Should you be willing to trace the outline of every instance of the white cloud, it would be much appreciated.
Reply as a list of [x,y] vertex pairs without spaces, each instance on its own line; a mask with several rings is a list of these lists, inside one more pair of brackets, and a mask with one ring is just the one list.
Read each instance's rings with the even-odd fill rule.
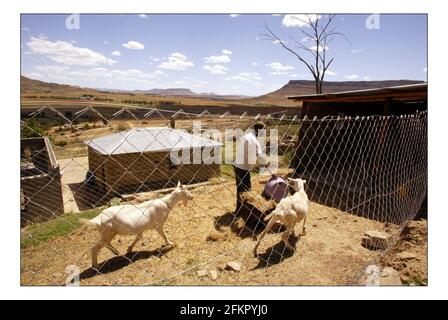
[[364,76],[363,79],[363,80],[368,81],[372,80],[372,78],[368,76]]
[[310,76],[309,74],[291,74],[287,76],[290,78],[306,78]]
[[270,75],[283,75],[289,73],[287,72],[294,69],[294,67],[290,66],[284,65],[281,63],[277,62],[273,62],[265,65],[271,69]]
[[204,58],[206,64],[218,64],[231,62],[231,60],[229,56],[225,54],[217,56],[212,56]]
[[364,52],[364,49],[353,49],[352,52],[354,54],[358,54]]
[[109,42],[105,40],[104,39],[103,44],[108,45],[109,43]]
[[204,70],[208,71],[212,74],[226,74],[229,69],[226,67],[222,65],[218,64],[213,64],[215,65],[204,65],[203,68]]
[[252,62],[251,65],[254,66],[258,66],[261,65],[257,62]]
[[114,51],[110,53],[110,55],[115,56],[121,56],[121,52],[119,51]]
[[325,75],[333,76],[337,75],[337,72],[335,72],[331,70],[326,70]]
[[39,73],[28,73],[24,75],[27,77],[33,79],[42,79],[43,77],[43,75]]
[[128,49],[133,50],[140,50],[144,49],[145,46],[141,43],[137,41],[129,41],[126,43],[122,44],[122,46]]
[[232,55],[232,51],[227,49],[223,49],[225,50],[222,50],[222,53],[226,55]]
[[30,32],[31,30],[30,29],[26,27],[22,27],[21,30],[26,32]]
[[194,67],[194,63],[190,61],[188,61],[186,56],[180,53],[173,53],[169,58],[168,56],[168,61],[166,61],[162,63],[157,68],[166,69],[179,71],[183,71],[190,67]]
[[[319,53],[326,51],[330,50],[329,49],[329,48],[330,47],[326,46],[319,45]],[[315,44],[313,47],[312,45],[309,49],[316,52],[317,51],[317,47]]]
[[427,73],[427,67],[425,67],[421,70],[426,73]]
[[35,69],[41,74],[43,79],[70,84],[91,83],[97,84],[98,81],[109,84],[115,87],[132,86],[146,87],[144,86],[155,85],[151,81],[165,74],[159,70],[147,73],[138,69],[114,69],[110,70],[102,67],[76,69],[66,66],[50,65],[36,66]]
[[35,69],[43,73],[51,74],[54,73],[63,73],[70,69],[70,68],[66,66],[52,65],[45,65],[43,66],[36,66]]
[[194,87],[203,87],[209,84],[209,82],[203,81],[193,81],[195,82],[191,83],[191,86]]
[[175,84],[177,86],[183,86],[187,85],[187,82],[183,80],[177,80],[172,83]]
[[26,43],[33,54],[42,55],[50,59],[51,60],[62,64],[69,65],[95,66],[100,64],[113,65],[116,61],[108,58],[101,54],[87,48],[77,47],[70,43],[65,41],[57,41],[53,42],[48,40],[45,38],[39,38],[31,37],[30,41]]
[[321,17],[320,15],[312,14],[300,14],[296,15],[285,15],[282,21],[282,24],[286,27],[304,27],[308,26],[308,21],[314,22],[318,19],[322,18]]
[[71,40],[70,43],[75,44],[78,42],[74,40]]
[[160,62],[161,61],[160,58],[151,56],[149,58],[150,61],[155,62]]
[[289,42],[282,40],[278,40],[276,39],[272,41],[272,43],[277,44],[284,43],[282,44],[286,44]]
[[148,19],[148,16],[145,14],[139,14],[138,16],[143,19]]
[[230,14],[231,19],[232,18],[235,18],[241,15],[239,14]]
[[360,77],[356,74],[352,74],[352,75],[345,76],[345,78],[351,80],[355,80],[359,78]]
[[241,72],[236,75],[229,77],[226,78],[226,80],[238,81],[242,82],[246,82],[250,83],[253,82],[258,83],[263,79],[255,72]]

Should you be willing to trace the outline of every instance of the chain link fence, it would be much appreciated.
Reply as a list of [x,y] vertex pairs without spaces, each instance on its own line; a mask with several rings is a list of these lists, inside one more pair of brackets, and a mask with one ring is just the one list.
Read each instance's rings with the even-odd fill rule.
[[[347,285],[359,284],[367,266],[377,262],[394,243],[402,228],[421,211],[427,195],[427,116],[426,112],[405,116],[376,116],[352,118],[327,117],[322,119],[302,119],[284,111],[268,114],[233,114],[227,111],[219,114],[212,109],[195,112],[138,107],[128,107],[121,109],[101,109],[88,107],[75,112],[43,107],[23,116],[21,124],[21,279],[23,285],[62,285],[79,281],[83,285]],[[307,179],[305,190],[310,200],[306,236],[295,236],[291,240],[297,250],[290,251],[276,234],[283,231],[281,225],[264,240],[256,257],[252,253],[256,238],[266,225],[262,218],[276,207],[276,202],[262,196],[263,190],[270,177],[256,169],[252,175],[252,190],[245,195],[243,212],[235,212],[236,186],[232,162],[225,160],[234,158],[238,138],[225,133],[231,129],[244,131],[259,120],[266,124],[264,151],[271,158],[277,176]],[[91,267],[91,250],[98,242],[98,231],[81,224],[79,220],[130,212],[146,215],[144,206],[165,199],[176,192],[178,182],[185,186],[193,198],[184,205],[174,203],[161,232],[147,231],[134,242],[135,235],[118,235],[106,243],[99,253],[97,266]],[[387,235],[387,246],[377,251],[362,245],[364,234],[372,230]]]

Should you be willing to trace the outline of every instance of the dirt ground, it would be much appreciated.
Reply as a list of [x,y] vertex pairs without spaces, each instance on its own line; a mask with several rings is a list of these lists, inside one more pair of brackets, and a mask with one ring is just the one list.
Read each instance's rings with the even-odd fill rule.
[[83,183],[86,177],[86,174],[88,170],[88,157],[76,157],[78,158],[62,159],[58,160],[62,176],[61,177],[62,190],[63,194],[64,208],[64,213],[74,212],[78,212],[80,211],[76,202],[75,199],[72,188],[75,184]]
[[[365,268],[380,253],[361,247],[362,237],[367,230],[385,230],[383,223],[348,214],[316,203],[311,203],[307,227],[307,235],[296,239],[296,251],[292,252],[286,249],[279,234],[269,233],[260,246],[258,258],[252,254],[256,233],[244,227],[242,221],[234,218],[235,189],[232,182],[215,185],[199,187],[193,191],[194,199],[184,207],[180,205],[174,208],[164,226],[169,238],[177,244],[170,251],[162,248],[163,241],[155,231],[147,231],[143,240],[138,243],[132,254],[115,257],[106,248],[101,251],[98,259],[102,265],[99,273],[90,268],[90,249],[97,239],[97,231],[82,227],[65,237],[55,238],[39,245],[21,249],[21,285],[64,285],[72,269],[81,272],[80,285],[350,285],[355,283]],[[133,240],[133,236],[118,236],[112,244],[123,254]],[[240,271],[226,270],[227,262],[237,262],[241,267]],[[262,185],[253,179],[254,189],[260,192]],[[389,226],[387,230],[394,232],[397,228]],[[296,225],[296,234],[302,226]]]
[[399,240],[392,250],[382,259],[382,265],[391,267],[398,271],[402,282],[406,285],[428,285],[428,263],[427,259],[428,253],[428,229],[427,220],[418,220],[416,221],[411,221],[404,229]]

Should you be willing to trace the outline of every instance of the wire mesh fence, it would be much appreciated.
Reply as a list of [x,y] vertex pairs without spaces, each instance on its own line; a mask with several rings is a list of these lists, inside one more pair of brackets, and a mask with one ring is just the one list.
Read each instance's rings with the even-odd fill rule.
[[[303,119],[285,112],[252,115],[208,110],[195,112],[129,107],[104,111],[91,107],[74,112],[63,112],[52,107],[37,109],[22,119],[21,160],[21,277],[23,285],[61,285],[79,281],[84,285],[219,284],[250,285],[358,285],[367,266],[375,262],[392,246],[402,227],[419,213],[427,194],[427,116],[425,112],[407,116],[329,117],[321,119]],[[305,191],[310,201],[306,222],[307,234],[302,236],[297,223],[292,236],[286,233],[285,225],[279,224],[265,237],[256,255],[252,253],[257,239],[266,227],[265,217],[275,210],[281,200],[266,196],[266,186],[271,183],[271,176],[306,179]],[[238,196],[234,166],[240,135],[261,120],[265,126],[262,147],[271,167],[266,173],[259,166],[253,170],[250,187]],[[371,230],[387,235],[385,247],[377,248],[368,247],[362,238]],[[296,190],[287,190],[281,197],[290,197]]]

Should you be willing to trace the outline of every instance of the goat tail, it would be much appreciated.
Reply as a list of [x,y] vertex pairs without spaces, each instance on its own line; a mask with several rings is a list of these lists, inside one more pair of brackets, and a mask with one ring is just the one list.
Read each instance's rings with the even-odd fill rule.
[[82,218],[80,220],[79,218],[79,223],[82,225],[90,227],[95,227],[96,225],[95,223],[88,219]]

